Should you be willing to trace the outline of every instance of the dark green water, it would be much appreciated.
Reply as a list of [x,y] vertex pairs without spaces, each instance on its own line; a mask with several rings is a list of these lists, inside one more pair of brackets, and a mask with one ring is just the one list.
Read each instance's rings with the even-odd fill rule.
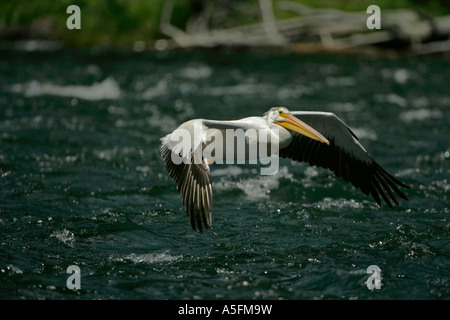
[[[34,52],[2,50],[0,59],[0,297],[11,299],[403,299],[449,299],[450,255],[449,229],[450,153],[450,60],[438,57],[378,59],[351,56],[301,56],[260,53],[208,52],[133,53],[92,51],[60,51]],[[261,114],[279,104],[294,110],[321,110],[334,112],[352,127],[362,143],[381,165],[411,187],[406,193],[410,200],[393,210],[378,207],[371,199],[327,171],[283,159],[277,176],[262,176],[251,166],[216,166],[212,168],[214,196],[213,229],[200,234],[192,230],[173,181],[168,176],[159,154],[159,139],[184,121],[193,118],[232,119]],[[73,291],[66,288],[66,268],[75,264],[81,269],[81,290]],[[369,265],[377,265],[381,270],[381,289],[371,291],[365,285]]]

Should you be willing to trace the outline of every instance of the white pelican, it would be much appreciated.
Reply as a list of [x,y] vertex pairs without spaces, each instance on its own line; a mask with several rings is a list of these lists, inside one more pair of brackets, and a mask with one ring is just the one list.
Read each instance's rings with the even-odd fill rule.
[[[381,197],[388,206],[393,208],[392,202],[399,205],[395,193],[403,199],[408,200],[398,187],[409,188],[382,168],[361,145],[356,136],[345,123],[334,114],[327,112],[297,111],[291,112],[284,107],[275,107],[266,112],[263,117],[250,117],[238,120],[228,121],[220,121],[200,119],[188,121],[182,124],[173,132],[160,139],[162,143],[160,151],[168,172],[176,183],[193,229],[202,232],[202,224],[209,230],[212,219],[211,215],[213,195],[212,191],[211,174],[209,168],[210,160],[204,156],[203,151],[212,141],[211,137],[214,133],[223,132],[227,129],[242,129],[246,134],[250,129],[259,130],[264,129],[271,134],[262,142],[268,144],[272,140],[279,140],[279,156],[321,167],[330,169],[338,176],[351,183],[365,194],[371,195],[378,205],[382,205]],[[173,139],[174,133],[182,129],[192,136],[188,150],[178,147]],[[175,163],[174,156],[182,158],[183,162]],[[202,134],[193,134],[196,130]]]

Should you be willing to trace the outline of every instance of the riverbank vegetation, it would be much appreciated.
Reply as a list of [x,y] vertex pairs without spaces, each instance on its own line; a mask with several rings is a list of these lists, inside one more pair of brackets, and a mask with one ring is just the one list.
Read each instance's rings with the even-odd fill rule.
[[[0,42],[29,39],[37,39],[54,40],[69,46],[97,46],[129,48],[136,48],[136,43],[146,48],[151,47],[158,39],[171,39],[169,35],[161,30],[160,23],[164,8],[168,0],[38,0],[25,0],[19,1],[5,0],[0,2]],[[171,25],[182,30],[188,30],[194,28],[229,28],[260,23],[262,18],[259,6],[263,0],[233,1],[217,0],[174,0],[170,20]],[[345,1],[321,0],[296,0],[288,2],[315,9],[337,10],[347,12],[365,12],[368,6],[374,4],[378,5],[382,10],[399,9],[406,8],[416,10],[425,16],[432,17],[450,14],[450,4],[444,0],[432,0],[424,2],[417,0],[376,1],[370,0]],[[67,7],[73,4],[78,5],[81,10],[81,30],[69,30],[66,26],[66,21],[69,15],[66,11]],[[290,19],[300,14],[291,10],[284,10],[280,0],[273,0],[270,4],[273,8],[273,15],[278,20]]]

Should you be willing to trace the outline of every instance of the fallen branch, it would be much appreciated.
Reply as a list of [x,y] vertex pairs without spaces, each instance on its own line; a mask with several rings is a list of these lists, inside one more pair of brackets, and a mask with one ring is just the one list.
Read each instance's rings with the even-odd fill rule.
[[392,10],[384,10],[382,17],[382,30],[369,30],[366,25],[368,16],[366,12],[347,12],[335,9],[313,9],[301,4],[288,1],[283,1],[278,3],[280,9],[296,12],[302,16],[288,19],[277,20],[274,14],[272,0],[259,0],[258,4],[261,17],[261,22],[255,24],[238,26],[220,29],[209,29],[208,25],[216,10],[213,5],[208,5],[200,15],[189,19],[185,31],[172,25],[170,21],[174,5],[174,0],[167,0],[163,8],[160,21],[160,28],[162,32],[171,38],[179,47],[207,47],[222,46],[255,46],[298,47],[299,43],[319,45],[324,48],[333,49],[345,49],[363,46],[376,46],[380,44],[405,47],[409,46],[411,51],[420,54],[450,51],[448,40],[450,36],[450,16],[434,18],[428,17],[413,10],[406,9]]

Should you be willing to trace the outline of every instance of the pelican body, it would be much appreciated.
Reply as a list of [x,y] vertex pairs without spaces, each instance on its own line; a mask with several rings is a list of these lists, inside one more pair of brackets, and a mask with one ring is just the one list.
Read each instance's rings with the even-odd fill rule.
[[[378,205],[382,205],[381,197],[387,205],[392,208],[392,202],[399,205],[396,195],[407,201],[407,197],[398,188],[409,188],[383,169],[364,148],[349,127],[333,113],[325,112],[301,111],[291,112],[284,107],[275,107],[266,112],[263,117],[249,117],[238,120],[224,121],[201,119],[190,120],[182,124],[173,132],[163,137],[160,151],[168,172],[175,182],[193,229],[202,232],[204,225],[208,230],[212,224],[212,190],[210,164],[234,163],[241,164],[247,162],[255,165],[257,160],[270,159],[278,161],[279,157],[287,158],[332,170],[338,176],[351,183],[365,194],[371,195]],[[273,174],[273,170],[268,173],[261,172],[261,174]]]

